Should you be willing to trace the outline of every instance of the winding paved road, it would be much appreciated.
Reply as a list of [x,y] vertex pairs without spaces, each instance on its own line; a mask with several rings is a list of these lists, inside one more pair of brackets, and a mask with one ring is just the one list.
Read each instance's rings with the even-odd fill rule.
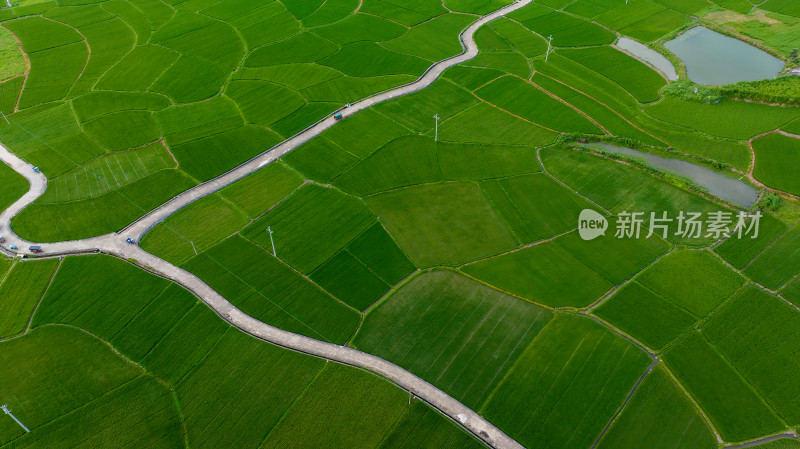
[[[463,426],[490,446],[498,449],[523,448],[520,444],[472,410],[434,386],[400,367],[377,357],[343,346],[339,346],[282,330],[259,321],[241,311],[196,276],[149,253],[137,246],[125,243],[127,237],[137,241],[153,227],[183,207],[252,173],[274,161],[335,125],[337,121],[330,116],[236,168],[214,179],[199,185],[180,194],[119,232],[82,240],[38,244],[19,238],[11,228],[11,219],[45,192],[47,180],[43,174],[35,172],[32,165],[25,162],[0,144],[0,159],[31,182],[29,191],[7,209],[0,214],[0,234],[7,239],[2,248],[5,253],[30,254],[27,247],[39,244],[46,255],[86,254],[99,252],[133,260],[147,270],[178,283],[194,294],[230,324],[253,336],[282,347],[369,370],[382,375],[439,410]],[[521,0],[478,19],[459,36],[464,51],[460,55],[435,63],[415,82],[365,99],[338,111],[346,118],[378,103],[415,92],[430,86],[448,68],[474,58],[479,52],[473,36],[481,26],[495,19],[529,4],[533,0]],[[16,245],[16,250],[9,250],[11,245]]]

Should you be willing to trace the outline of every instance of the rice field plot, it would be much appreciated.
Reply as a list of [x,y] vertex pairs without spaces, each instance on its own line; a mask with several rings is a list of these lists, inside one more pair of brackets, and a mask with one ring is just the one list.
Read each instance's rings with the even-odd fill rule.
[[448,69],[442,74],[442,78],[450,81],[458,85],[471,91],[476,89],[504,75],[502,71],[492,69],[477,67],[469,67],[465,65],[458,65]]
[[[688,250],[682,250],[669,254],[648,268],[637,277],[638,281],[651,290],[674,304],[683,308],[699,318],[707,316],[745,283],[745,279],[739,274],[729,268],[711,253],[706,251]],[[675,281],[680,278],[680,282]]]
[[98,89],[104,89],[137,92],[145,90],[152,84],[178,60],[180,54],[166,48],[150,44],[145,44],[136,47],[102,75],[96,85]]
[[532,71],[529,60],[519,53],[515,52],[482,52],[472,59],[464,63],[467,67],[485,68],[497,70],[525,79],[530,78]]
[[622,35],[630,36],[643,42],[652,42],[669,33],[681,27],[686,21],[686,15],[673,10],[665,10],[654,15],[619,30]]
[[[170,98],[177,103],[187,103],[200,101],[215,96],[222,88],[230,74],[229,70],[218,64],[196,57],[183,55],[151,84],[148,90],[160,93]],[[191,83],[184,82],[190,78],[194,81]]]
[[498,52],[513,52],[514,50],[508,42],[504,39],[494,30],[489,26],[479,28],[475,35],[475,40],[478,47],[481,51]]
[[377,106],[376,111],[381,113],[415,131],[422,132],[433,130],[435,123],[434,115],[438,115],[441,120],[446,120],[479,101],[470,93],[450,82],[445,80],[438,80],[431,86],[420,91]]
[[394,139],[409,134],[409,130],[393,120],[369,108],[325,131],[323,136],[347,151],[361,159],[365,158]]
[[427,267],[439,265],[457,265],[514,249],[518,244],[509,227],[495,210],[476,183],[464,182],[448,182],[407,187],[368,197],[366,202],[412,261],[419,267]]
[[612,80],[629,92],[641,103],[648,103],[660,99],[659,89],[666,84],[666,80],[647,65],[611,47],[597,47],[584,49],[560,50],[561,54]]
[[598,445],[599,449],[632,449],[646,447],[656,449],[667,449],[679,447],[689,447],[697,449],[712,449],[718,447],[715,436],[689,398],[675,383],[666,371],[660,366],[655,368],[639,386],[635,394]]
[[511,3],[509,0],[492,0],[487,2],[479,0],[447,0],[444,6],[453,11],[471,14],[485,15]]
[[487,25],[516,50],[527,58],[531,58],[543,54],[546,50],[547,46],[543,38],[533,33],[528,29],[517,22],[511,20],[506,18],[500,18]]
[[256,48],[265,44],[281,41],[293,36],[301,31],[301,25],[289,12],[283,12],[245,27],[240,27],[239,31],[247,48]]
[[556,131],[602,134],[601,130],[575,110],[554,99],[535,87],[520,79],[507,76],[494,81],[488,85],[477,90],[476,94],[482,99],[487,102],[524,119]]
[[538,146],[550,143],[557,137],[556,133],[502,111],[484,102],[480,102],[440,124],[439,129],[440,140],[452,142],[484,144]]
[[192,257],[198,252],[202,252],[233,234],[249,222],[244,212],[217,194],[213,194],[202,198],[175,213],[149,231],[140,243],[144,249],[174,264],[178,265]]
[[773,216],[768,214],[763,214],[759,221],[759,234],[757,238],[744,237],[740,239],[735,235],[731,236],[721,244],[713,250],[727,261],[739,269],[743,268],[764,250],[776,239],[788,229],[787,225]]
[[415,277],[369,313],[354,341],[355,347],[395,363],[437,386],[469,407],[478,408],[502,379],[523,351],[552,317],[552,312],[492,289],[451,271],[432,271]]
[[447,13],[413,27],[406,33],[395,39],[384,42],[381,45],[391,50],[420,57],[432,61],[438,61],[459,54],[462,50],[458,36],[476,18],[463,14]]
[[31,65],[31,69],[20,99],[19,108],[26,108],[53,101],[63,99],[68,93],[86,65],[88,50],[85,42],[81,41],[59,47],[39,51],[28,55]]
[[[738,101],[724,101],[718,104],[709,105],[688,101],[683,101],[672,98],[666,98],[656,104],[645,107],[646,112],[657,119],[700,131],[711,135],[742,140],[777,128],[800,116],[800,108],[785,108]],[[750,119],[741,123],[740,117],[749,117]]]
[[[104,255],[84,257],[69,257],[64,260],[46,293],[33,320],[32,325],[37,326],[48,324],[66,324],[78,327],[109,340],[167,287],[169,283],[165,280],[148,274],[125,261]],[[95,282],[76,282],[76,279],[93,279]],[[49,268],[47,275],[51,275],[55,264],[48,264]]]
[[224,173],[266,151],[281,141],[278,135],[265,128],[255,125],[249,125],[197,140],[173,146],[173,154],[179,163],[179,167],[188,174],[202,181],[211,179]]
[[397,23],[378,17],[366,14],[356,13],[341,21],[330,25],[314,29],[314,33],[339,45],[345,45],[357,41],[380,42],[387,41],[401,36],[407,32],[407,28]]
[[100,117],[82,124],[86,133],[103,146],[112,150],[123,150],[141,147],[159,139],[160,133],[152,114],[148,111],[122,111]]
[[[325,364],[322,360],[266,344],[239,332],[227,332],[197,368],[190,373],[175,389],[186,423],[187,436],[192,447],[205,448],[224,446],[234,446],[240,448],[257,448],[293,403],[316,377]],[[228,419],[217,419],[220,411],[224,412]]]
[[[105,3],[98,11],[106,11],[118,17],[130,26],[135,32],[137,40],[137,44],[145,44],[149,39],[152,32],[150,23],[146,14],[138,9],[130,3],[124,0],[113,0]],[[98,19],[94,19],[93,23],[101,21],[98,17]]]
[[[234,28],[226,23],[200,14],[188,12],[177,12],[169,22],[154,32],[150,40],[154,44],[169,48],[182,54],[218,64],[229,71],[236,68],[245,53],[244,44]],[[211,38],[216,43],[212,46],[197,46],[196,42]]]
[[691,333],[666,352],[663,357],[669,368],[706,413],[725,441],[741,441],[772,433],[782,431],[786,426],[724,358],[698,333]]
[[[640,1],[631,6],[616,2],[612,5],[608,5],[605,11],[591,18],[596,22],[615,30],[619,30],[635,23],[649,18],[665,10],[664,6],[648,1]],[[589,2],[592,3],[600,3],[598,2]]]
[[463,271],[503,291],[552,307],[566,307],[577,308],[587,306],[610,290],[614,285],[562,248],[551,241],[485,260],[461,267]]
[[[412,27],[428,20],[432,18],[432,16],[423,12],[408,8],[408,5],[396,5],[391,2],[380,0],[364,0],[361,5],[358,11],[390,19],[405,25]],[[442,5],[440,11],[433,14],[435,15],[447,12]],[[432,2],[431,6],[435,6]]]
[[800,280],[796,280],[786,285],[780,292],[783,297],[794,304],[800,306]]
[[280,162],[275,162],[264,167],[252,174],[226,187],[219,192],[224,198],[230,201],[246,212],[248,218],[253,219],[270,209],[296,189],[302,185],[304,178]]
[[333,102],[342,105],[353,102],[390,89],[415,81],[418,78],[408,75],[387,75],[387,76],[368,78],[357,78],[344,76],[321,83],[302,90],[301,93],[309,102]]
[[649,145],[664,145],[661,141],[640,129],[608,107],[587,96],[580,93],[548,77],[537,74],[532,77],[532,82],[550,93],[555,95],[589,116],[598,123],[611,134],[615,136],[631,138]]
[[279,65],[261,67],[243,68],[231,75],[233,80],[260,80],[267,81],[293,89],[300,90],[342,76],[342,73],[335,69],[325,66],[312,63],[291,63]]
[[4,26],[18,37],[22,43],[22,48],[24,52],[28,54],[74,43],[79,42],[84,40],[80,33],[74,29],[64,24],[52,20],[48,20],[42,17],[26,17],[16,20],[5,22]]
[[0,111],[7,115],[12,114],[15,110],[24,79],[23,77],[19,76],[0,83]]
[[[613,284],[618,285],[629,279],[669,250],[671,245],[662,239],[655,237],[647,238],[643,236],[637,239],[631,238],[622,239],[613,237],[609,234],[606,238],[598,238],[590,241],[586,241],[580,238],[578,232],[572,232],[554,239],[554,243],[562,248],[608,280]],[[609,229],[614,229],[616,224],[614,217],[609,217]]]
[[244,125],[244,121],[235,103],[225,97],[217,97],[208,101],[178,106],[157,112],[156,119],[168,144],[176,145],[234,129]]
[[0,268],[2,272],[2,282],[0,286],[0,338],[7,338],[20,334],[25,331],[32,316],[44,293],[48,287],[56,269],[59,265],[57,260],[49,260],[38,262],[13,262],[7,259],[0,259]]
[[308,127],[308,123],[315,123],[332,114],[340,105],[336,103],[324,102],[316,102],[307,104],[291,115],[271,125],[269,128],[285,138],[293,136]]
[[355,239],[346,247],[311,273],[310,278],[330,293],[356,309],[365,310],[390,290],[390,288],[415,271],[416,267],[412,264],[384,229],[380,223],[376,223]]
[[342,2],[326,2],[311,14],[302,20],[303,26],[307,28],[321,26],[330,24],[340,20],[355,12],[359,5],[359,0],[349,0]]
[[694,14],[708,7],[708,3],[702,0],[650,0],[660,4],[661,4],[681,13],[686,14]]
[[453,424],[444,416],[419,401],[412,402],[412,408],[404,418],[383,440],[380,447],[384,449],[401,449],[411,447],[433,447],[445,449],[479,449],[485,445],[459,426]]
[[323,136],[309,141],[285,156],[283,160],[294,168],[308,177],[322,183],[329,183],[335,179],[341,174],[360,161],[360,158],[347,151]]
[[529,243],[559,234],[575,227],[581,210],[591,206],[589,202],[569,191],[544,174],[532,174],[485,181],[480,184],[489,199],[511,227],[519,242]]
[[24,195],[28,191],[29,185],[26,179],[9,167],[4,164],[0,165],[0,209],[4,210]]
[[651,125],[658,124],[664,125],[664,123],[653,120],[647,120],[647,127],[654,135],[667,142],[671,146],[681,152],[689,154],[695,154],[728,164],[744,172],[749,169],[751,155],[746,143],[730,139],[724,139],[677,129],[660,129]]
[[770,134],[752,142],[755,157],[754,176],[760,181],[773,188],[797,195],[800,194],[800,181],[789,167],[796,167],[800,161],[800,140],[779,134]]
[[264,248],[272,248],[267,226],[274,232],[275,246],[280,258],[303,273],[308,274],[336,253],[354,238],[375,222],[375,217],[360,200],[331,189],[313,184],[303,187],[294,193],[276,207],[244,229],[241,234]]
[[171,101],[164,96],[152,93],[142,92],[107,91],[96,91],[74,98],[71,102],[76,118],[82,123],[91,121],[113,113],[128,111],[160,111],[172,105]]
[[306,278],[281,262],[267,251],[238,236],[233,236],[183,265],[186,269],[196,274],[245,312],[256,318],[278,327],[341,345],[350,338],[358,325],[359,314],[320,289]]
[[761,254],[746,267],[744,271],[749,277],[767,287],[776,290],[784,285],[800,272],[800,224],[795,224],[776,240]]
[[691,329],[697,318],[685,310],[675,305],[643,286],[636,281],[627,285],[618,291],[609,299],[593,310],[593,313],[654,350],[659,350],[678,337]]
[[339,47],[330,41],[311,33],[303,33],[297,36],[278,43],[270,44],[259,48],[250,53],[245,62],[245,67],[259,67],[272,66],[291,63],[312,63],[336,53]]
[[391,142],[347,171],[334,181],[336,185],[346,191],[365,196],[402,187],[442,181],[474,181],[539,172],[541,168],[537,162],[535,152],[528,148],[520,147],[441,143],[436,143],[430,138],[418,136],[405,136]]
[[[63,416],[75,418],[75,414],[68,415],[69,412],[92,403],[143,374],[141,369],[126,362],[100,341],[77,329],[61,326],[49,326],[33,330],[23,337],[3,342],[0,354],[1,369],[0,373],[4,379],[0,392],[11,409],[33,432],[26,434],[12,419],[4,419],[0,424],[1,435],[0,443],[5,445],[15,441],[21,443],[28,439],[47,433],[45,424]],[[161,429],[153,430],[144,434],[163,434]],[[77,419],[71,423],[73,432],[78,424]],[[95,428],[95,432],[102,430]]]
[[616,35],[598,25],[558,11],[522,21],[522,25],[542,36],[553,36],[553,46],[558,47],[577,47],[608,44],[614,41]]
[[629,342],[587,318],[557,313],[554,318],[525,349],[512,370],[508,373],[481,410],[482,415],[521,444],[530,447],[584,448],[591,446],[651,361],[646,354]]
[[22,53],[19,49],[19,44],[12,34],[5,28],[0,28],[0,56],[2,56],[0,66],[0,80],[7,80],[15,76],[24,74],[27,69],[26,62]]
[[795,308],[776,297],[753,286],[749,286],[730,302],[703,327],[703,334],[790,426],[800,421],[800,407],[792,399],[798,389],[795,377],[800,364],[796,360],[795,354],[800,346],[800,341],[795,330],[800,320],[800,315]]
[[230,82],[225,89],[225,95],[234,100],[247,123],[254,124],[259,124],[267,126],[297,111],[306,104],[305,100],[295,91],[279,85],[265,81],[251,80],[236,80]]
[[177,170],[162,170],[137,181],[98,197],[64,203],[52,203],[48,204],[36,202],[26,208],[14,218],[12,225],[18,234],[31,241],[50,242],[87,238],[118,231],[139,217],[178,194],[196,185],[196,181]]
[[[457,447],[476,448],[481,444],[470,437],[445,418],[434,415],[432,434],[429,439],[415,433],[424,429],[412,429],[414,422],[420,423],[423,414],[432,413],[428,407],[416,402],[412,405],[408,405],[408,394],[382,378],[357,369],[332,363],[328,363],[316,379],[291,407],[280,422],[265,439],[264,447],[307,447],[317,445],[324,447],[385,447],[392,444],[392,440],[410,440],[409,444],[422,440],[426,444],[442,439],[445,433],[457,440],[450,444],[463,444]],[[348,398],[343,404],[342,398]]]
[[[39,427],[29,434],[23,436],[12,443],[15,448],[30,448],[66,445],[74,447],[112,448],[120,445],[141,446],[152,448],[177,449],[185,446],[181,418],[170,390],[158,380],[150,376],[140,376],[87,404],[77,412],[69,413]],[[82,426],[92,426],[91,434],[75,431]]]
[[357,77],[370,77],[401,74],[420,76],[431,65],[430,61],[416,57],[388,50],[373,42],[355,42],[344,46],[340,51],[333,55],[320,61],[319,64],[331,67],[347,75]]

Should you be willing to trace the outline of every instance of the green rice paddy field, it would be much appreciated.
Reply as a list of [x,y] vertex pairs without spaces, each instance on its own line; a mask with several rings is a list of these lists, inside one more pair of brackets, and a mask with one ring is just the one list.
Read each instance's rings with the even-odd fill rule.
[[[667,80],[649,66],[612,46],[621,35],[658,48],[662,39],[709,11],[766,14],[791,29],[800,13],[786,0],[755,4],[746,0],[538,0],[478,30],[478,57],[447,70],[429,88],[376,105],[337,124],[272,164],[185,207],[158,224],[138,242],[143,249],[191,272],[252,318],[288,331],[373,354],[406,369],[477,412],[526,448],[718,448],[800,429],[797,364],[800,293],[800,234],[795,127],[800,109],[727,99],[714,105],[662,96]],[[186,0],[13,1],[0,11],[0,113],[0,142],[49,178],[45,193],[11,221],[15,232],[32,242],[80,239],[116,232],[178,194],[260,154],[349,103],[414,81],[436,62],[460,53],[459,33],[479,17],[512,2],[461,0]],[[32,431],[27,434],[7,416],[0,414],[0,449],[45,447],[480,448],[484,443],[428,404],[373,373],[270,345],[234,329],[188,291],[125,260],[101,254],[36,260],[0,258],[0,398]],[[758,237],[662,234],[649,226],[650,213],[739,213],[738,209],[681,180],[574,146],[574,139],[607,140],[754,178],[781,197],[777,208],[763,206]],[[0,205],[4,210],[27,191],[26,179],[0,163]],[[580,237],[578,219],[583,209],[592,209],[608,220],[606,235],[587,242]],[[641,212],[646,220],[637,238],[616,238],[620,212]],[[786,437],[757,447],[794,447]]]

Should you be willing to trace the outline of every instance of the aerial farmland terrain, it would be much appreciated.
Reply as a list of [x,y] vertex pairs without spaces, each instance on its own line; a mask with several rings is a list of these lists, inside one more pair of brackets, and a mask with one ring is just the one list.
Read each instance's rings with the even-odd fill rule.
[[800,449],[800,0],[0,0],[0,448],[140,448],[721,449],[725,448]]

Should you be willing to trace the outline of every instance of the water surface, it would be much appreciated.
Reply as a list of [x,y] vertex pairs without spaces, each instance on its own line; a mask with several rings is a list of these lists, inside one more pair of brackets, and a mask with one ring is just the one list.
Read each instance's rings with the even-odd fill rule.
[[740,40],[723,35],[701,26],[697,26],[687,31],[674,39],[664,43],[664,46],[682,60],[687,69],[687,76],[696,83],[710,85],[723,85],[743,81],[752,81],[776,77],[785,65],[783,61],[767,53]]
[[649,153],[605,143],[591,143],[583,146],[599,147],[608,152],[623,155],[644,159],[650,166],[688,178],[696,184],[706,189],[710,194],[727,201],[741,206],[748,209],[755,204],[758,199],[759,194],[758,190],[744,181],[696,164],[677,159],[664,157]]
[[620,37],[616,46],[623,49],[651,65],[660,71],[671,81],[677,80],[678,76],[674,66],[668,59],[661,54],[642,44],[636,41],[626,37]]

